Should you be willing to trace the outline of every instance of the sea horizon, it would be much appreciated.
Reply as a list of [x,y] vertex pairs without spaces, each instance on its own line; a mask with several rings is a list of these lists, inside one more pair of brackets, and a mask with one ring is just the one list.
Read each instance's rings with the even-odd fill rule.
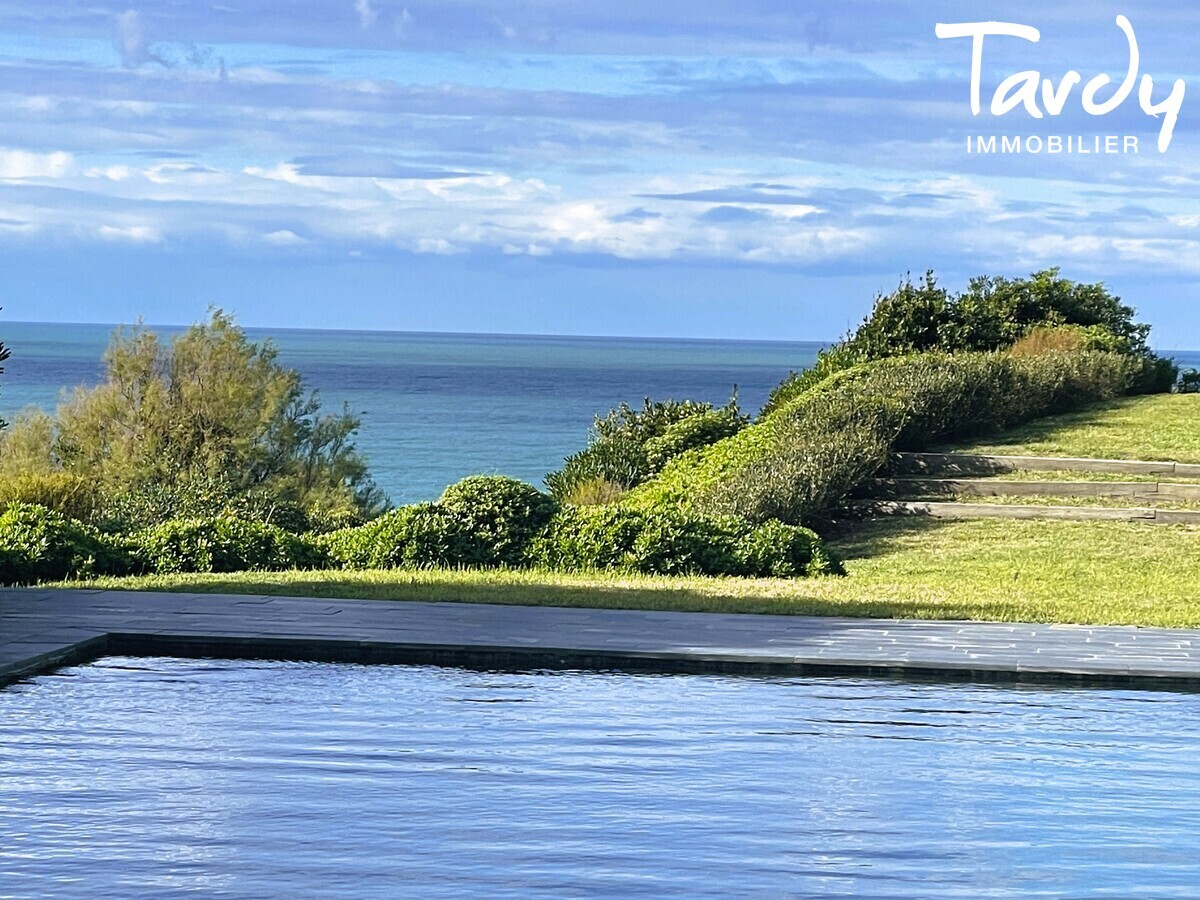
[[[826,342],[565,335],[534,335],[245,327],[251,340],[272,339],[282,364],[299,371],[307,388],[318,390],[324,410],[336,413],[345,402],[363,421],[356,440],[378,482],[395,504],[434,500],[447,485],[469,474],[503,473],[537,485],[570,454],[585,447],[594,417],[625,402],[639,406],[644,399],[689,399],[723,405],[736,388],[743,411],[756,414],[774,386],[790,372],[809,366]],[[11,421],[27,407],[51,411],[74,386],[97,384],[103,375],[101,357],[115,327],[104,323],[9,322],[0,325],[0,337],[12,352],[0,381],[0,415]],[[146,324],[147,328],[166,335],[180,334],[187,327]]]

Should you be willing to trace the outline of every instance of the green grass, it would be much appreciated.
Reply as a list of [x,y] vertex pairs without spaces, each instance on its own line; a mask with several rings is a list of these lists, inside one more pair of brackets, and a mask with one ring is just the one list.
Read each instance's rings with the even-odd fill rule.
[[1200,511],[1200,500],[1156,498],[1152,495],[1145,497],[1116,496],[1112,497],[1064,497],[1041,495],[1006,495],[1002,496],[963,493],[948,495],[931,495],[919,498],[927,501],[970,503],[1001,505],[1092,507],[1109,508],[1152,508],[1168,510]]
[[[959,521],[907,516],[866,522],[831,543],[846,561],[849,577],[798,580],[652,577],[607,573],[579,575],[532,571],[338,571],[159,576],[77,582],[59,586],[181,591],[639,609],[1200,627],[1200,526],[1157,526],[1138,523],[998,520]],[[988,453],[1200,461],[1200,396],[1166,395],[1126,399],[1082,412],[1034,422],[999,438],[954,449]],[[1142,481],[1136,476],[1101,476],[1088,473],[1013,473],[1014,479]],[[999,502],[1116,505],[1120,501],[1103,499],[987,498]]]
[[1099,522],[959,521],[906,518],[869,521],[833,544],[846,560],[849,577],[794,580],[654,577],[607,574],[579,575],[523,571],[410,571],[241,573],[230,575],[187,575],[95,580],[58,586],[409,600],[504,603],[528,605],[855,616],[1200,627],[1200,527]]
[[1200,394],[1174,394],[1125,398],[1075,413],[1035,421],[996,437],[947,449],[968,453],[1160,460],[1200,463]]
[[1200,478],[1181,477],[1173,475],[1125,473],[1111,473],[1065,470],[1047,471],[1018,470],[987,476],[992,481],[1009,481],[1032,482],[1040,481],[1061,482],[1099,482],[1178,483],[1195,484],[1200,483]]

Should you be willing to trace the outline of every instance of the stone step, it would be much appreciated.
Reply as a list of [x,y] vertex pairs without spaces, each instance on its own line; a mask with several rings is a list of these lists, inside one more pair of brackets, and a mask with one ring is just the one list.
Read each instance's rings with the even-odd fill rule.
[[995,474],[1022,470],[1033,471],[1082,471],[1109,474],[1157,475],[1200,478],[1200,464],[1180,463],[1169,461],[1158,461],[1056,457],[963,454],[951,453],[895,453],[892,457],[891,471],[897,474],[941,474],[971,476]]
[[880,501],[859,501],[857,508],[878,514],[925,516],[936,518],[957,519],[1001,518],[1006,519],[1042,519],[1084,521],[1094,520],[1142,522],[1149,524],[1200,524],[1200,511],[1164,510],[1147,507],[1113,508],[1101,507],[1045,506],[942,502],[936,501]]
[[1177,501],[1200,500],[1200,484],[1161,482],[1046,481],[1012,481],[989,478],[880,478],[865,488],[873,498],[901,499],[925,495],[1030,496],[1063,497],[1117,497],[1155,501]]

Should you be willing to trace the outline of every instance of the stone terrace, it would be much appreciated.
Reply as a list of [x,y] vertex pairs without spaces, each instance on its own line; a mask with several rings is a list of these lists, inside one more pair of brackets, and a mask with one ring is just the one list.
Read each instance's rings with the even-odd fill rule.
[[662,671],[827,674],[844,673],[1002,681],[1022,680],[1115,683],[1141,687],[1200,687],[1200,631],[1116,626],[1079,626],[663,612],[200,594],[28,589],[0,590],[0,683],[108,654],[140,654],[446,664],[494,668],[618,668]]

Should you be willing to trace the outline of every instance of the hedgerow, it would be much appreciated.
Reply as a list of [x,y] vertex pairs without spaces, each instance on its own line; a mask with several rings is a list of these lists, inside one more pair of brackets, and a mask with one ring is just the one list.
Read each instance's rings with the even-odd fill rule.
[[837,371],[734,436],[673,460],[658,476],[627,495],[622,502],[631,508],[644,510],[674,508],[702,515],[736,515],[758,523],[773,519],[795,524],[819,520],[883,466],[893,450],[918,450],[936,442],[994,432],[1035,418],[1062,412],[1127,393],[1136,385],[1143,363],[1125,354],[1084,351],[1017,357],[1007,353],[917,354],[862,363]]

